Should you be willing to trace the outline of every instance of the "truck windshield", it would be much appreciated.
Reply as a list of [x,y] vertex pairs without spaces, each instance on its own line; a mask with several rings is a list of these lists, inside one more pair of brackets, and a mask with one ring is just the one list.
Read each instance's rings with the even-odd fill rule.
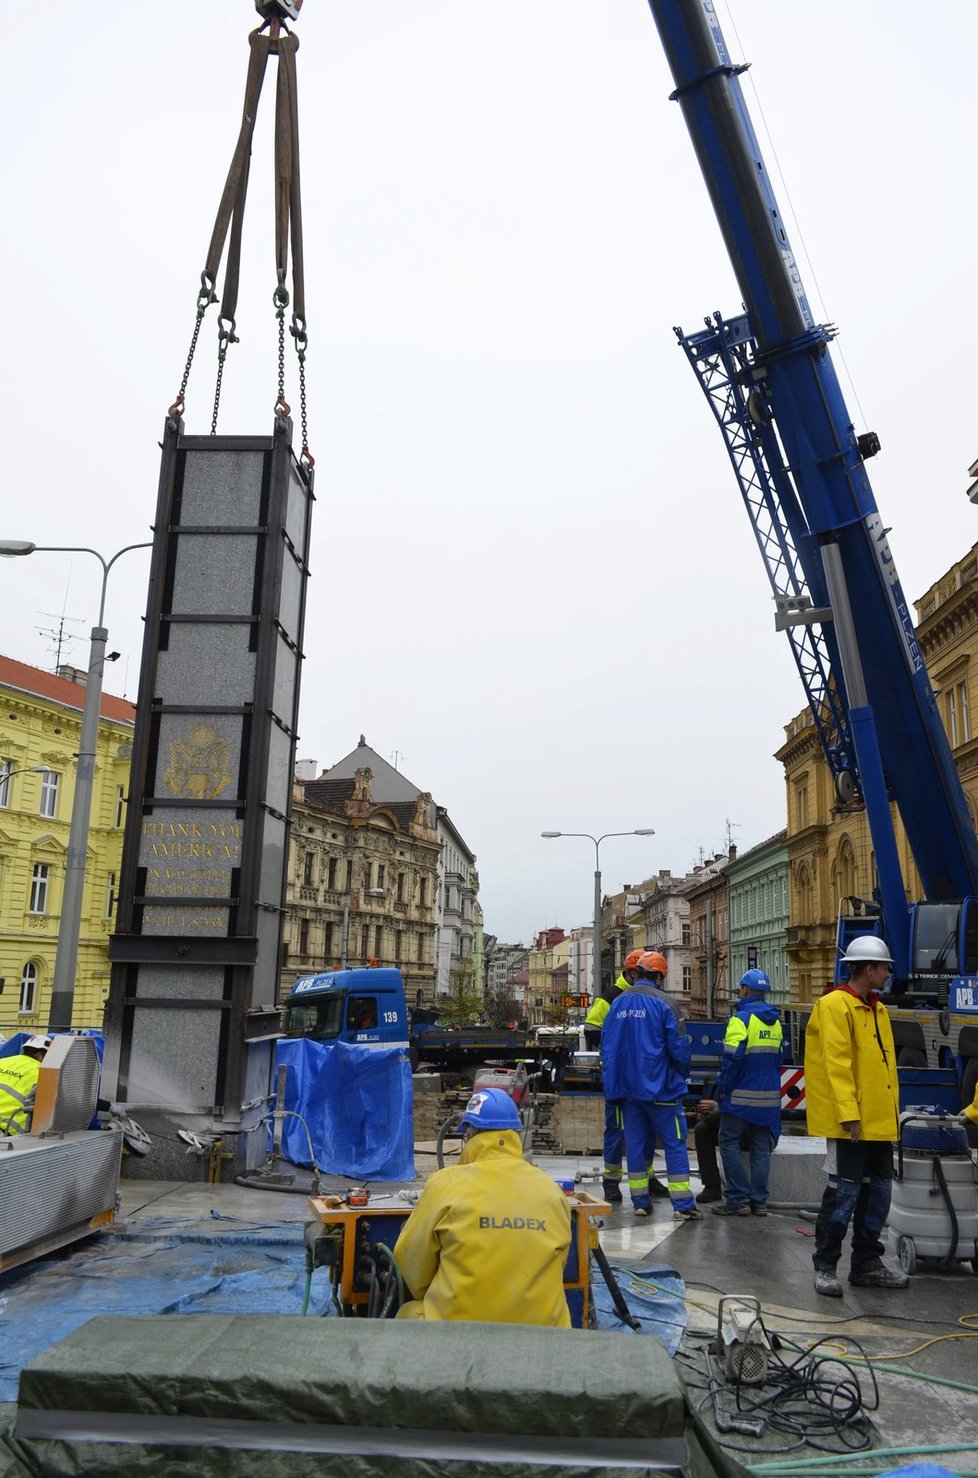
[[959,972],[958,934],[961,904],[954,902],[941,903],[922,903],[917,905],[913,961],[913,971],[945,974],[951,977]]
[[284,1036],[292,1038],[311,1037],[320,1040],[338,1037],[343,1024],[345,993],[337,992],[325,996],[300,998],[286,1003],[283,1027]]

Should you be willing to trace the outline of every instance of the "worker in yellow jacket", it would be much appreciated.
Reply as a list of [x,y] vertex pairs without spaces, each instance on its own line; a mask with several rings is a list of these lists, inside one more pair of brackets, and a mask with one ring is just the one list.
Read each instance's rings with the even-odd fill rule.
[[414,1299],[400,1308],[398,1318],[495,1322],[570,1328],[570,1317],[564,1290],[564,1270],[571,1238],[571,1216],[566,1196],[551,1178],[524,1160],[518,1112],[512,1099],[500,1088],[491,1088],[474,1092],[461,1119],[464,1139],[459,1164],[433,1173],[392,1249],[398,1269]]
[[[975,1096],[973,1101],[962,1108],[962,1119],[968,1119],[973,1128],[978,1128],[978,1088],[975,1088]],[[975,1140],[971,1140],[973,1145]]]
[[41,1065],[52,1038],[48,1036],[33,1036],[22,1045],[21,1053],[0,1059],[0,1137],[8,1137],[29,1131],[33,1109],[35,1093]]
[[881,1235],[889,1212],[892,1184],[892,1151],[899,1132],[899,1091],[894,1040],[889,1016],[878,995],[889,976],[893,963],[884,940],[864,935],[851,943],[845,955],[851,978],[816,1001],[805,1034],[805,1060],[807,1121],[809,1135],[824,1135],[827,1141],[828,1185],[824,1193],[815,1228],[814,1283],[817,1293],[840,1298],[843,1291],[835,1271],[851,1221],[852,1235],[849,1281],[852,1285],[891,1289],[906,1288],[908,1276],[883,1264]]

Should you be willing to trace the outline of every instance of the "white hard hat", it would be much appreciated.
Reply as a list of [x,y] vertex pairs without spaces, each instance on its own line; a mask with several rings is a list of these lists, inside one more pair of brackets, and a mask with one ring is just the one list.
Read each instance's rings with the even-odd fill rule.
[[46,1052],[52,1043],[53,1037],[49,1035],[34,1035],[23,1044],[25,1048]]
[[846,963],[865,962],[894,964],[885,941],[873,935],[864,935],[856,938],[849,945],[843,957]]

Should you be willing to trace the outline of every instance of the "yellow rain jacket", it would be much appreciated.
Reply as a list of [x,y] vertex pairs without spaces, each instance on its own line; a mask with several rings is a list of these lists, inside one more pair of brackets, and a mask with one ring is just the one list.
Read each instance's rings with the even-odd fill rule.
[[571,1324],[562,1280],[571,1238],[571,1216],[566,1196],[542,1171],[524,1161],[520,1136],[515,1130],[485,1130],[470,1137],[463,1146],[459,1164],[433,1173],[393,1247],[395,1262],[418,1304],[404,1306],[399,1315],[436,1320],[461,1320],[512,1323],[567,1328]]
[[0,1138],[28,1131],[32,1115],[34,1096],[41,1066],[40,1061],[26,1054],[20,1054],[0,1059]]
[[817,999],[805,1033],[805,1080],[808,1134],[847,1139],[842,1123],[860,1121],[862,1139],[870,1141],[896,1141],[898,1134],[899,1092],[893,1034],[887,1009],[872,998],[867,1002],[842,986]]
[[[599,996],[594,1002],[588,1012],[584,1023],[585,1027],[594,1027],[603,1028],[604,1022],[612,1003],[605,996]],[[618,991],[622,992],[632,989],[631,984],[621,973],[614,984]]]
[[965,1106],[963,1110],[964,1115],[974,1123],[978,1124],[978,1089],[976,1089],[975,1097],[971,1105]]

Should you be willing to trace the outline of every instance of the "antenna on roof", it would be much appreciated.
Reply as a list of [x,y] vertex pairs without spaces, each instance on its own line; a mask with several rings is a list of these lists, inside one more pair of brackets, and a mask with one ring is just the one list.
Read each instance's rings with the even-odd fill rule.
[[398,764],[399,760],[405,757],[403,752],[396,749],[389,756],[395,770],[396,772],[398,769]]
[[58,622],[57,626],[49,628],[35,627],[39,634],[48,640],[47,655],[55,657],[54,671],[60,670],[65,650],[76,638],[73,634],[64,632],[65,623],[83,624],[82,618],[70,618],[63,614],[43,612],[38,613]]

